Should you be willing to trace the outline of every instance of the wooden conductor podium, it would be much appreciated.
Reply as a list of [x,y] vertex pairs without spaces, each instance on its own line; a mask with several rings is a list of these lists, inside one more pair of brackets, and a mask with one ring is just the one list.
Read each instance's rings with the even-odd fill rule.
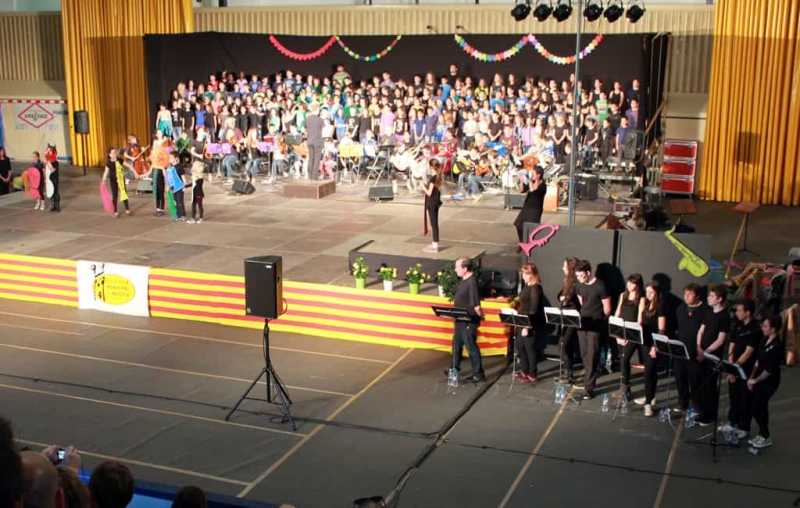
[[544,201],[543,208],[543,212],[556,212],[558,209],[558,185],[547,185],[547,190]]

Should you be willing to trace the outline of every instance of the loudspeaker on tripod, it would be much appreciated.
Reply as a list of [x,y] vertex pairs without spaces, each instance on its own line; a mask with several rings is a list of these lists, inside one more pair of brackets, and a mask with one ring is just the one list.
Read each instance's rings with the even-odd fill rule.
[[282,256],[261,256],[245,259],[244,263],[246,315],[261,317],[267,319],[277,319],[283,312],[282,281]]
[[75,110],[73,117],[74,129],[77,134],[89,134],[89,121],[88,112],[85,110]]

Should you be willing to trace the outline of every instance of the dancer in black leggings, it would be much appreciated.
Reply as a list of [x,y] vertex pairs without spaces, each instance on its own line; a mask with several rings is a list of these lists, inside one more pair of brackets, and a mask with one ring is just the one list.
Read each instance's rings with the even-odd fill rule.
[[640,323],[642,327],[643,342],[640,353],[644,367],[645,396],[635,399],[636,404],[644,405],[644,415],[648,417],[653,416],[658,375],[656,349],[652,333],[666,334],[667,320],[665,306],[658,282],[652,281],[645,286],[645,301],[640,316]]
[[[618,306],[615,316],[627,322],[639,323],[639,315],[644,305],[644,296],[643,279],[640,274],[636,273],[628,276],[626,283],[626,289],[620,297]],[[638,344],[621,339],[616,339],[622,353],[620,363],[621,370],[620,389],[617,396],[625,396],[630,397],[631,360],[634,352],[639,350]]]

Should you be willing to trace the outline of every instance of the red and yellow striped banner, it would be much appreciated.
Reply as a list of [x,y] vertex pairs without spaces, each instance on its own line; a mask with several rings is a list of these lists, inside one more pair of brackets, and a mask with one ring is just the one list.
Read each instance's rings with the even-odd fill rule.
[[77,288],[76,265],[75,261],[0,253],[0,298],[10,299],[74,307],[78,307],[78,293]]

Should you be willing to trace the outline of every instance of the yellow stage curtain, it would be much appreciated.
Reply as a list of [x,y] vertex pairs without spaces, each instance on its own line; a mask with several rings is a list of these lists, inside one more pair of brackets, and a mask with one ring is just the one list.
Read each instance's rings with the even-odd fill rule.
[[128,132],[140,135],[142,144],[147,145],[154,129],[150,127],[150,113],[147,106],[147,89],[143,34],[191,33],[194,29],[194,14],[191,0],[62,0],[62,25],[68,108],[71,121],[75,110],[87,110],[91,133],[87,136],[76,135],[71,128],[70,137],[75,164],[104,165],[106,148],[124,146]]
[[798,147],[800,134],[800,0],[725,0],[716,3],[716,14],[708,118],[703,165],[700,176],[699,194],[702,199],[726,201],[749,201],[766,204],[800,205],[800,154]]

